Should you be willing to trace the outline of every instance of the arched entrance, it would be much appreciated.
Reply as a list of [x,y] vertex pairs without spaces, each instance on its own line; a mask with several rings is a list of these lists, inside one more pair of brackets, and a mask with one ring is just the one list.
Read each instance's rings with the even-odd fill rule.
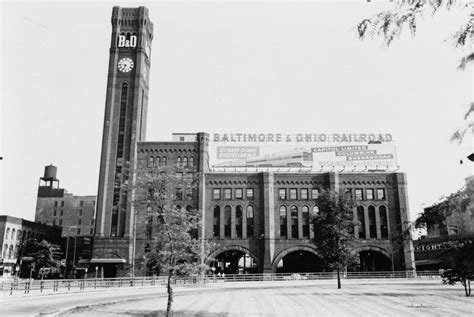
[[392,264],[391,259],[389,255],[385,250],[378,248],[373,247],[370,248],[358,249],[359,261],[359,270],[364,272],[377,271],[392,271]]
[[273,272],[280,273],[295,273],[318,272],[324,271],[325,267],[323,266],[320,258],[315,250],[309,247],[303,246],[295,247],[283,251],[275,257],[273,264]]
[[260,273],[260,266],[257,257],[245,248],[238,246],[233,246],[231,247],[223,247],[211,253],[208,263],[213,273],[217,275],[222,274],[249,274]]

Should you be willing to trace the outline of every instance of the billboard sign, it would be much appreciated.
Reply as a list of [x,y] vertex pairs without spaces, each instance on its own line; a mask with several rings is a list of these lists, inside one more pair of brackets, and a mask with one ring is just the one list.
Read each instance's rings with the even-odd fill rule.
[[211,169],[242,168],[254,168],[258,169],[279,168],[303,168],[311,170],[352,168],[360,170],[367,169],[387,170],[397,168],[396,150],[391,134],[295,134],[291,135],[279,134],[240,134],[215,134],[211,135],[209,147],[209,160]]

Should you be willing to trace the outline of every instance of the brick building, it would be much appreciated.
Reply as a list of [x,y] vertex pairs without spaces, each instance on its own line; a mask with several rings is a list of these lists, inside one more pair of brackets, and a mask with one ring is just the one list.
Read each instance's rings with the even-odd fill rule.
[[[210,169],[209,135],[205,133],[175,134],[171,142],[145,142],[151,43],[153,39],[153,27],[145,7],[133,8],[114,7],[112,13],[112,30],[99,183],[96,225],[91,265],[104,267],[105,276],[146,273],[142,255],[151,241],[150,224],[155,220],[144,210],[136,210],[132,204],[133,194],[122,185],[133,181],[136,176],[131,172],[135,167],[154,168],[172,165],[181,176],[191,174],[199,180],[197,189],[176,188],[176,206],[203,210],[203,224],[199,230],[199,237],[216,242],[217,246],[209,256],[218,260],[213,264],[225,272],[274,272],[317,271],[323,269],[318,263],[318,253],[311,241],[312,234],[309,224],[310,215],[315,209],[315,199],[320,189],[327,188],[338,191],[351,191],[360,202],[354,213],[358,243],[354,251],[360,255],[360,270],[414,270],[413,248],[411,238],[399,242],[402,228],[409,217],[405,174],[383,171],[338,172],[306,168],[312,154],[306,151],[271,156],[272,164],[284,161],[287,168],[264,167],[258,160],[236,163],[229,168]],[[367,149],[367,141],[373,141],[370,137],[357,140]],[[254,164],[252,168],[238,168],[235,164]]]
[[56,225],[63,228],[62,233],[62,237],[71,236],[92,236],[94,233],[94,227],[96,196],[76,196],[59,187],[59,181],[56,177],[57,169],[54,165],[45,166],[45,173],[43,177],[40,177],[35,215],[35,222],[51,225]]
[[0,215],[0,231],[1,259],[3,267],[2,273],[9,275],[15,272],[22,256],[21,247],[24,241],[28,239],[33,238],[40,240],[45,240],[51,243],[60,245],[61,235],[61,228],[58,226],[51,226],[30,221],[23,219],[5,215]]

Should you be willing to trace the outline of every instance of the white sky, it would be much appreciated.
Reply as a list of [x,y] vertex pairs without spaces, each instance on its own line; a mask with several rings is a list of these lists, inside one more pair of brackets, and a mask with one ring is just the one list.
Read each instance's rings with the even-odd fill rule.
[[391,133],[396,141],[399,165],[407,174],[411,217],[422,211],[422,204],[432,204],[442,195],[456,191],[472,171],[472,164],[458,164],[471,151],[471,138],[461,146],[449,142],[450,135],[462,124],[466,106],[472,99],[472,76],[470,71],[457,71],[456,67],[464,52],[450,45],[450,35],[456,31],[465,13],[444,14],[420,21],[417,38],[411,39],[407,34],[389,48],[382,47],[380,40],[362,42],[357,39],[355,26],[360,20],[390,6],[384,2],[344,1],[324,2],[320,1],[292,2],[182,2],[21,3],[2,2],[2,13],[2,108],[0,162],[1,190],[0,213],[34,220],[38,180],[47,164],[57,165],[61,187],[77,195],[97,195],[97,189],[111,29],[110,20],[113,5],[132,6],[147,5],[155,28],[152,55],[147,141],[171,140],[172,132],[187,132],[360,133],[376,132]]

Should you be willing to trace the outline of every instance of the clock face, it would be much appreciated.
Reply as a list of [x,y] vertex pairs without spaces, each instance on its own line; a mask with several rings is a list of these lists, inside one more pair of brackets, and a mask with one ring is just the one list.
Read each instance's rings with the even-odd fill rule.
[[128,58],[123,58],[119,60],[118,65],[118,69],[122,72],[126,73],[131,71],[133,69],[134,65],[132,59],[127,57]]

